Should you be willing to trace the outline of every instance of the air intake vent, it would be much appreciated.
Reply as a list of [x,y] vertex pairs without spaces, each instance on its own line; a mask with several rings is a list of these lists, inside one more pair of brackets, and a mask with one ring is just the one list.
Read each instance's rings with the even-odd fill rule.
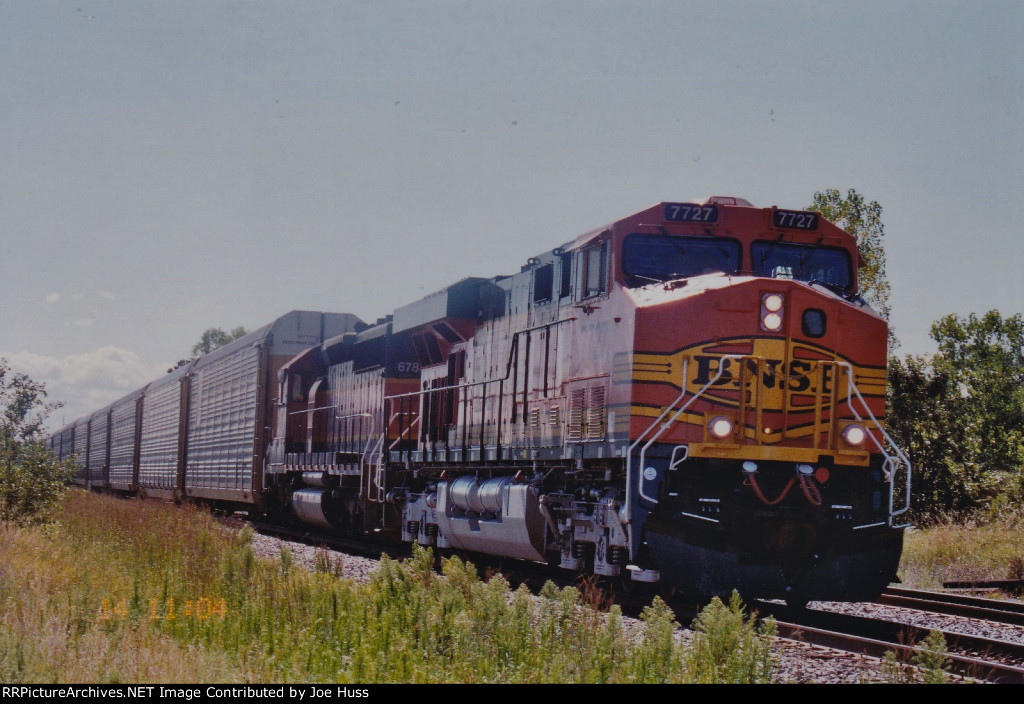
[[606,417],[605,402],[605,388],[602,386],[592,386],[589,390],[589,401],[586,413],[586,438],[589,440],[600,440],[604,438],[605,434],[605,421]]
[[586,389],[582,388],[571,390],[567,435],[568,439],[577,441],[583,439],[585,417]]

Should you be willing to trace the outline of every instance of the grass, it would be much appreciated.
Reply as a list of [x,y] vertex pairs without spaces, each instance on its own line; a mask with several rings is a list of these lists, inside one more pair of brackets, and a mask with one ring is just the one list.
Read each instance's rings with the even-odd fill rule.
[[910,662],[904,662],[892,651],[886,651],[882,666],[884,677],[889,684],[947,684],[950,680],[949,672],[951,665],[944,635],[939,631],[932,630],[916,644],[917,652],[910,658]]
[[899,573],[904,586],[922,589],[940,589],[943,581],[1014,579],[1024,577],[1024,521],[1016,518],[983,523],[943,524],[922,529],[914,529],[907,532]]
[[431,553],[423,550],[402,564],[385,558],[365,585],[338,579],[336,566],[324,555],[313,572],[296,566],[286,548],[274,561],[254,556],[249,529],[234,532],[196,509],[117,499],[74,491],[66,497],[58,523],[35,528],[0,525],[0,681],[11,682],[546,682],[623,683],[768,681],[773,674],[771,623],[756,630],[737,597],[727,606],[717,600],[700,615],[691,645],[682,644],[671,610],[657,598],[644,612],[639,631],[629,633],[617,606],[604,613],[590,607],[587,591],[546,585],[539,600],[521,588],[514,592],[500,575],[481,582],[474,567],[455,558],[443,562],[443,577],[435,573]]

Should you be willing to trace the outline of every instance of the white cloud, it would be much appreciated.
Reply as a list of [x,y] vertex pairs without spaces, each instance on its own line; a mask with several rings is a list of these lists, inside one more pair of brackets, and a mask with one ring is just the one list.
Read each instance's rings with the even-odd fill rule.
[[61,401],[66,405],[54,414],[49,423],[51,429],[58,429],[62,424],[94,412],[165,374],[168,364],[145,364],[134,352],[110,346],[88,353],[58,358],[26,352],[14,353],[0,353],[0,357],[6,358],[13,371],[25,373],[35,381],[45,383],[48,395],[47,400],[53,402]]
[[71,296],[72,300],[77,301],[75,302],[80,301],[84,298],[83,294],[79,293],[72,293]]
[[50,294],[45,298],[46,303],[51,304],[59,302],[61,298],[60,292],[54,292]]
[[101,298],[108,300],[115,300],[115,296],[113,293],[106,291],[100,291],[99,294]]
[[90,318],[85,318],[83,319],[78,319],[73,322],[73,325],[80,327],[91,327],[93,324],[93,320]]

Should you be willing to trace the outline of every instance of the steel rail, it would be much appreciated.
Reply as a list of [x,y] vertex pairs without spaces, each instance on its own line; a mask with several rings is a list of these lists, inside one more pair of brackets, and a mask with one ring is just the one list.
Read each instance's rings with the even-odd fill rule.
[[920,610],[930,612],[978,619],[1001,623],[1024,626],[1024,602],[1002,602],[998,600],[905,589],[889,588],[875,601],[879,604]]
[[[1024,666],[990,660],[994,658],[1012,659],[1017,663],[1024,662],[1024,644],[963,634],[943,629],[926,629],[903,623],[875,618],[830,612],[813,609],[796,610],[774,602],[754,601],[749,605],[763,616],[773,616],[777,621],[810,632],[818,630],[833,633],[838,640],[848,636],[852,646],[872,649],[850,651],[879,656],[879,652],[874,645],[860,643],[866,641],[884,644],[886,650],[897,652],[898,648],[913,648],[907,644],[913,640],[915,634],[922,634],[928,630],[939,630],[943,635],[949,648],[960,652],[948,653],[954,672],[961,675],[1005,683],[1024,683]],[[964,650],[972,654],[964,656]],[[979,653],[984,659],[974,656]]]
[[[915,655],[921,654],[921,649],[902,644],[776,620],[775,624],[779,637],[838,650],[866,655],[882,659],[886,652],[893,652],[901,662],[912,662]],[[956,674],[995,683],[1016,684],[1024,683],[1024,668],[956,654],[947,654],[950,664],[950,671]]]

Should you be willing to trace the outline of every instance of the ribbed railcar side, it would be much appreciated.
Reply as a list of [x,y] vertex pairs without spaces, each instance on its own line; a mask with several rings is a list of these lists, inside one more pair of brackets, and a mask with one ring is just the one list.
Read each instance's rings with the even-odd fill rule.
[[109,429],[110,407],[108,406],[92,415],[90,423],[90,436],[88,456],[88,480],[90,488],[103,488],[107,486],[107,479],[109,440]]
[[71,458],[74,454],[75,442],[75,426],[72,424],[64,429],[61,434],[61,452],[60,457],[62,460]]
[[55,440],[53,450],[58,459],[63,460],[70,458],[74,452],[74,423],[64,427],[55,434],[54,439]]
[[133,492],[136,488],[137,477],[136,472],[139,404],[145,389],[141,389],[114,403],[111,409],[111,424],[108,480],[110,488],[125,492]]
[[186,382],[190,364],[175,370],[147,387],[143,403],[139,452],[138,490],[143,494],[165,498],[174,498],[178,488],[179,462],[179,437],[182,426],[182,384]]
[[85,486],[88,479],[88,459],[89,437],[89,418],[85,417],[78,420],[73,427],[74,449],[76,471],[74,480],[76,484]]
[[277,392],[277,371],[296,355],[322,342],[326,338],[353,331],[361,321],[354,315],[292,310],[269,324],[197,360],[190,373],[187,416],[187,447],[184,486],[187,497],[246,505],[259,504],[262,496],[264,454],[271,437],[273,398]]
[[212,353],[198,362],[192,374],[188,413],[188,450],[185,474],[186,490],[190,496],[244,502],[252,501],[252,474],[256,433],[256,417],[261,389],[261,371],[265,374],[261,343],[269,330],[268,326],[239,341],[247,343],[224,348],[224,354]]

